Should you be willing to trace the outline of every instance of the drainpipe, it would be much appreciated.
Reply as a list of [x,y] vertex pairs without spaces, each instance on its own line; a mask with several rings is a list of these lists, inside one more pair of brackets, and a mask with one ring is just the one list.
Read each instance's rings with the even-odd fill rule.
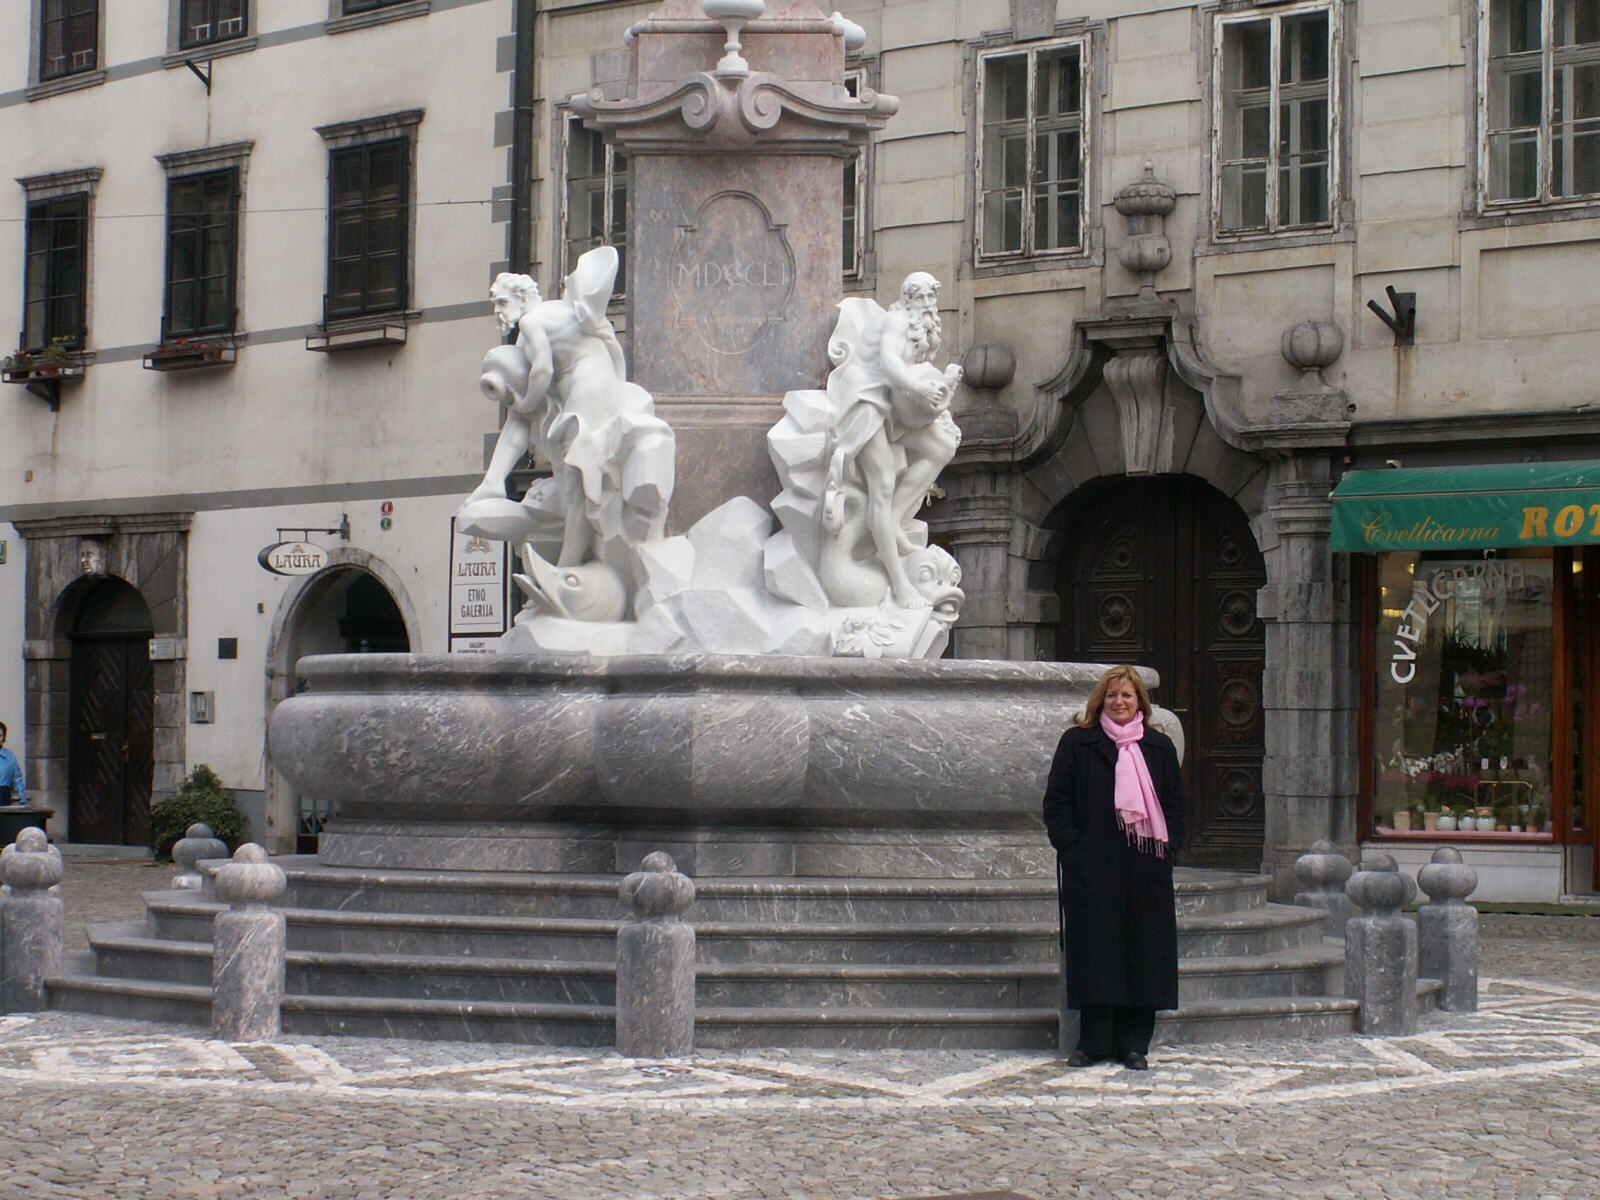
[[515,60],[513,68],[513,130],[511,154],[511,183],[513,208],[508,249],[511,267],[515,271],[531,273],[533,258],[533,221],[532,176],[534,145],[534,50],[535,0],[513,0]]

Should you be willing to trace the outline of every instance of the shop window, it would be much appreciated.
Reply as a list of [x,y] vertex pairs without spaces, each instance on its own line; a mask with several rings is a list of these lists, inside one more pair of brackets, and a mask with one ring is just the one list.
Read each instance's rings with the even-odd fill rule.
[[1449,832],[1542,838],[1550,836],[1555,822],[1555,735],[1557,713],[1565,711],[1554,686],[1558,652],[1556,598],[1555,555],[1547,549],[1483,555],[1424,552],[1389,553],[1378,555],[1378,616],[1376,628],[1371,831],[1384,835],[1424,829],[1430,837]]
[[1335,121],[1337,90],[1335,22],[1328,6],[1296,6],[1218,18],[1215,63],[1215,163],[1213,207],[1218,234],[1271,234],[1332,226],[1336,205]]
[[168,186],[166,275],[163,341],[207,334],[233,332],[235,320],[239,175],[237,167],[171,179]]
[[977,249],[980,262],[1059,254],[1083,248],[1087,102],[1086,39],[1074,39],[979,54],[978,63]]
[[627,186],[626,157],[607,145],[600,134],[585,127],[580,119],[569,114],[565,122],[565,187],[562,224],[564,273],[572,271],[580,254],[603,244],[616,247],[620,259],[613,301],[622,297],[626,276]]
[[1485,198],[1489,204],[1555,203],[1600,195],[1600,4],[1592,0],[1488,0],[1482,13],[1486,102],[1484,141]]
[[41,82],[96,69],[98,65],[99,21],[99,0],[41,0],[40,17],[40,51],[38,77]]
[[242,37],[247,34],[247,0],[181,0],[179,47],[184,50],[212,45]]
[[84,341],[86,322],[87,258],[89,194],[80,192],[29,201],[25,225],[24,319],[20,350],[35,352],[54,346],[78,350]]

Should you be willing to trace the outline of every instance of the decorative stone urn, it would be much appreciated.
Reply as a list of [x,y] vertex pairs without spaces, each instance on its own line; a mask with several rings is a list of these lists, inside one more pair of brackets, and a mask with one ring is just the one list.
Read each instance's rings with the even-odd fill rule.
[[1113,201],[1117,211],[1127,219],[1129,234],[1118,248],[1118,259],[1124,267],[1140,279],[1140,303],[1160,304],[1154,285],[1154,277],[1171,262],[1171,245],[1164,231],[1164,220],[1176,206],[1176,191],[1171,186],[1156,179],[1152,164],[1146,161],[1142,178],[1120,190]]

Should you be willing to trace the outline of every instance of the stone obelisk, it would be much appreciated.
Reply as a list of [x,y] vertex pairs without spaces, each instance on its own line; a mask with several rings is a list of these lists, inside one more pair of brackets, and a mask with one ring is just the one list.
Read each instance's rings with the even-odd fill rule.
[[[668,532],[681,531],[722,502],[738,494],[769,501],[778,488],[764,445],[765,432],[782,416],[781,399],[789,389],[821,387],[828,370],[827,345],[841,294],[843,165],[898,108],[896,99],[867,91],[852,97],[844,82],[846,25],[827,17],[807,0],[696,0],[670,0],[629,31],[629,95],[608,101],[597,92],[572,98],[577,113],[627,157],[630,216],[626,282],[632,380],[648,390],[677,435],[677,481]],[[762,14],[742,25],[725,17],[735,8]]]

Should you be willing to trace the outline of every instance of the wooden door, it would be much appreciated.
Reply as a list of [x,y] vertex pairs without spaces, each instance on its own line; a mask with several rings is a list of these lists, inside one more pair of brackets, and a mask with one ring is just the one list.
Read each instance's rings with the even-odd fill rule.
[[1187,741],[1183,775],[1189,795],[1189,847],[1182,860],[1190,865],[1260,870],[1264,829],[1261,775],[1265,729],[1260,698],[1265,634],[1256,612],[1256,591],[1265,583],[1265,568],[1244,514],[1228,499],[1193,477],[1170,476],[1110,480],[1075,498],[1059,580],[1063,611],[1058,646],[1060,659],[1153,666],[1162,678],[1155,699],[1182,719]]
[[111,635],[73,638],[71,671],[69,765],[69,831],[72,842],[113,845],[148,845],[150,840],[150,807],[153,773],[153,678],[148,635]]

